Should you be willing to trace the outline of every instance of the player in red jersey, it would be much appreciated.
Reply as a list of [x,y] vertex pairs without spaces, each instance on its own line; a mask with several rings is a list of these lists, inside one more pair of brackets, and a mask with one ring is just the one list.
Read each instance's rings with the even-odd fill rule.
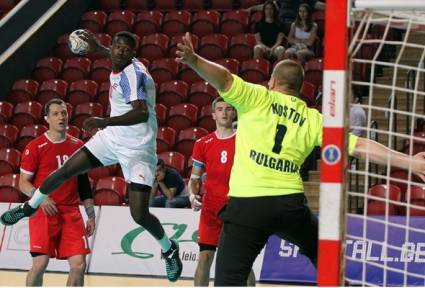
[[[29,219],[30,251],[33,260],[32,267],[27,276],[26,286],[41,286],[43,282],[43,275],[51,256],[60,259],[68,259],[70,269],[67,286],[83,286],[86,263],[86,254],[90,253],[87,237],[93,234],[95,226],[95,215],[91,190],[87,174],[83,174],[78,177],[74,177],[65,182],[44,200],[36,214]],[[19,183],[21,191],[30,197],[35,190],[49,174],[61,167],[68,158],[83,145],[82,141],[67,134],[68,116],[65,102],[60,99],[53,99],[45,104],[45,118],[49,126],[49,130],[31,141],[26,147],[22,154],[20,179]],[[88,219],[85,227],[79,208],[80,197],[84,204]]]
[[[222,227],[222,222],[217,216],[219,211],[226,205],[228,198],[229,184],[230,174],[233,163],[235,148],[235,131],[232,127],[232,123],[236,115],[235,110],[230,104],[224,102],[223,98],[219,97],[213,101],[212,106],[213,111],[212,116],[216,123],[216,131],[205,136],[196,141],[192,153],[193,165],[189,184],[189,188],[191,195],[193,210],[201,210],[198,234],[198,243],[200,250],[198,264],[195,273],[194,282],[195,286],[208,286],[211,265],[213,261],[219,238]],[[204,184],[204,195],[200,195],[201,185],[201,174],[206,171],[206,180]],[[252,270],[248,282],[248,286],[255,286],[255,277]]]

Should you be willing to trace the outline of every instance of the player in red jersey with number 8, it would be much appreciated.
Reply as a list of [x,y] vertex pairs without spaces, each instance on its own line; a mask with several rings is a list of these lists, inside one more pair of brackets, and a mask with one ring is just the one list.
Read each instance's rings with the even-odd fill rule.
[[[219,97],[212,102],[212,116],[216,123],[217,130],[197,140],[194,146],[192,155],[193,165],[189,184],[192,206],[195,211],[201,210],[198,234],[198,243],[200,250],[199,257],[194,279],[196,286],[208,286],[209,281],[210,269],[218,243],[223,223],[217,216],[222,207],[226,205],[228,198],[230,173],[233,163],[235,148],[235,131],[232,126],[236,113],[234,108]],[[206,171],[206,180],[204,184],[204,195],[201,195],[201,174]],[[252,271],[248,280],[248,286],[255,286],[255,277]]]

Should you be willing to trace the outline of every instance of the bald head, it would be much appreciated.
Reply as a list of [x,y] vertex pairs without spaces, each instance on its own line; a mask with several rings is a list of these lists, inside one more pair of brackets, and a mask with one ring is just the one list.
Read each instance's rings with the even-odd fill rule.
[[299,93],[302,87],[303,82],[304,78],[304,71],[301,65],[296,62],[292,60],[283,60],[278,63],[275,67],[272,73],[271,77],[275,79],[276,83],[276,86],[280,87],[286,90],[291,90],[295,92]]

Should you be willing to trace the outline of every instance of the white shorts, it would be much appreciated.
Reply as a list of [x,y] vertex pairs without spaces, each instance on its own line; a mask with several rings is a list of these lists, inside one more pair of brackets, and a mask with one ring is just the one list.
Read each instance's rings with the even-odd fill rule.
[[146,185],[152,187],[155,178],[156,168],[156,163],[150,163],[146,161],[143,161],[145,153],[139,150],[126,148],[111,141],[109,137],[101,130],[94,135],[85,145],[85,146],[105,167],[116,163],[120,164],[125,180],[129,183],[131,182]]

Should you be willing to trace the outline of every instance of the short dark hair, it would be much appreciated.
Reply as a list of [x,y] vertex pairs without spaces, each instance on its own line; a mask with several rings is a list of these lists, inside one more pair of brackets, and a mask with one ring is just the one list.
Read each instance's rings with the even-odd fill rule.
[[57,98],[52,98],[54,99],[50,99],[45,105],[44,108],[44,112],[45,116],[48,116],[50,110],[50,106],[53,104],[61,105],[65,105],[66,107],[66,103],[61,99]]
[[165,163],[163,159],[158,158],[157,162],[157,166],[164,167],[165,167]]
[[130,41],[131,46],[134,48],[136,47],[137,40],[134,34],[128,31],[121,31],[117,33],[116,33],[113,39],[113,43],[114,42],[119,38],[125,38]]
[[220,96],[216,98],[215,98],[212,103],[212,110],[214,110],[217,103],[220,102],[225,102],[224,98]]

